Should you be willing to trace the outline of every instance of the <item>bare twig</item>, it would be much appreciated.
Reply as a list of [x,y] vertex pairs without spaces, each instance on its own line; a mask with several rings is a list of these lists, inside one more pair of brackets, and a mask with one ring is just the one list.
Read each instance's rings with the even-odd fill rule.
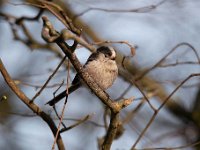
[[[80,37],[73,35],[68,30],[64,30],[61,35],[60,37],[56,38],[54,42],[55,42],[68,57],[77,72],[90,89],[93,91],[96,96],[98,96],[101,101],[106,105],[114,112],[118,112],[125,107],[129,105],[132,101],[132,99],[124,100],[116,102],[115,102],[109,98],[108,94],[100,88],[98,84],[95,82],[93,80],[88,73],[84,71],[82,66],[75,54],[63,40],[63,38],[67,38],[68,39],[72,37],[74,37],[78,39]],[[43,32],[45,29],[45,37],[48,42],[48,38],[52,38],[50,33],[54,33],[58,32],[54,30],[53,26],[47,17],[43,17],[43,21],[44,23],[43,28]],[[49,33],[49,36],[48,34]]]
[[123,13],[130,13],[128,12],[132,13],[130,12],[139,13],[146,13],[151,11],[155,9],[166,1],[168,0],[163,0],[158,3],[154,5],[145,6],[140,8],[130,9],[108,9],[104,8],[90,7],[84,11],[74,16],[72,20],[76,20],[79,17],[87,13],[88,12],[93,10],[96,11],[112,12]]
[[[1,112],[0,110],[0,114],[14,115],[24,117],[36,117],[38,116],[34,113],[30,114],[25,113],[13,112]],[[104,128],[104,125],[96,123],[96,122],[90,120],[86,120],[88,121],[86,122],[85,123],[93,125],[96,127]],[[70,120],[68,121],[73,121],[80,122],[85,119],[68,118],[63,118],[63,121]],[[53,120],[58,120],[58,118],[56,117],[52,117]],[[89,115],[89,118],[87,119],[90,119],[91,115]],[[64,126],[63,130],[65,128]]]
[[[35,104],[34,103],[30,103],[30,99],[19,89],[11,78],[4,66],[2,61],[1,60],[0,58],[0,69],[2,76],[3,74],[4,79],[8,85],[12,90],[18,97],[21,101],[27,105],[31,110],[39,116],[47,123],[54,135],[55,137],[56,135],[57,128],[56,126],[52,119],[43,111]],[[58,147],[60,150],[64,150],[65,149],[64,146],[62,139],[59,133],[56,143],[57,142]]]
[[132,87],[132,84],[129,84],[129,85],[118,98],[114,99],[117,101],[123,98],[124,98],[124,97],[127,93]]
[[105,40],[107,41],[104,41],[92,43],[92,45],[96,45],[107,44],[114,43],[121,44],[125,44],[130,48],[131,52],[131,56],[134,56],[135,54],[135,49],[139,47],[137,45],[133,45],[131,44],[127,41],[111,41]]
[[[146,100],[146,99],[147,98],[143,97],[138,99],[142,100],[140,102],[136,107],[137,108],[135,108],[131,111],[126,113],[126,116],[122,121],[123,124],[127,124],[133,119],[135,115],[141,108]],[[146,96],[148,99],[156,95],[155,91],[154,93],[148,93]],[[137,99],[134,99],[135,102]]]
[[156,110],[152,104],[150,102],[148,98],[141,88],[140,87],[136,81],[134,83],[135,85],[144,97],[147,102],[153,111],[157,111]]
[[74,26],[74,23],[73,25],[72,21],[63,10],[62,8],[49,0],[49,1],[40,0],[36,0],[35,3],[29,3],[27,2],[19,4],[13,4],[16,5],[29,5],[34,6],[39,8],[48,10],[50,12],[54,15],[69,29],[73,32],[77,34],[78,35],[82,34],[81,33],[81,30]]
[[163,63],[165,59],[179,47],[182,46],[188,46],[190,49],[191,47],[191,49],[194,53],[196,57],[199,64],[200,64],[200,58],[196,50],[191,44],[184,42],[182,43],[177,44],[172,50],[171,50],[162,58],[154,65],[145,71],[140,74],[136,79],[136,81],[140,80],[141,79],[147,74],[154,69],[160,66],[161,63],[162,65],[162,61]]
[[[53,147],[52,145],[52,150],[54,150],[55,144],[59,134],[60,134],[60,127],[62,123],[64,127],[67,127],[63,124],[64,112],[67,102],[68,97],[66,96],[64,104],[62,109],[61,116],[62,117],[59,117],[60,121],[58,127],[58,128],[54,142]],[[67,91],[66,89],[67,95],[69,94],[68,90],[69,84],[70,68],[70,62],[68,59],[68,65],[67,80]],[[60,116],[58,114],[56,115]]]
[[71,129],[78,126],[79,125],[83,123],[89,119],[90,119],[90,117],[92,116],[88,115],[87,116],[80,120],[76,123],[68,127],[66,127],[60,130],[60,133],[62,133]]
[[181,146],[173,147],[165,147],[153,148],[149,148],[137,149],[133,149],[136,150],[170,150],[181,149],[185,149],[190,147],[190,148],[195,146],[200,145],[200,141],[193,143]]
[[[29,83],[19,80],[14,80],[14,82],[18,85],[22,85],[37,88],[35,89],[41,88],[45,85],[40,85]],[[49,88],[60,87],[61,83],[56,83],[54,84],[48,85],[47,84],[45,88]],[[62,86],[66,85],[66,83],[62,85]]]
[[85,47],[93,52],[96,51],[96,48],[92,46],[92,45],[87,43],[86,41],[70,31],[71,30],[63,29],[61,32],[61,36],[64,41],[72,39],[73,40]]
[[[111,147],[112,142],[116,135],[117,131],[116,127],[118,127],[119,121],[119,114],[120,110],[129,105],[133,100],[133,98],[121,100],[119,101],[114,101],[110,99],[108,94],[100,88],[98,84],[95,82],[93,80],[88,73],[84,71],[82,66],[76,56],[73,49],[72,51],[69,46],[64,42],[64,40],[73,39],[79,43],[87,47],[88,44],[84,41],[84,45],[81,39],[77,36],[68,30],[63,30],[59,37],[59,33],[53,28],[53,26],[47,17],[42,17],[43,19],[43,25],[42,34],[44,39],[48,42],[56,42],[56,43],[62,50],[69,59],[79,75],[83,80],[86,84],[94,93],[106,106],[110,108],[111,112],[111,119],[108,131],[105,140],[103,144],[103,149],[109,149],[109,147]],[[62,116],[59,124],[59,127],[62,121]],[[53,39],[55,35],[55,39],[51,40],[52,37]],[[65,106],[64,104],[63,109],[63,111]],[[62,110],[62,115],[63,115],[64,110],[63,112]],[[56,33],[54,34],[50,34],[52,33]]]
[[14,115],[24,117],[37,117],[37,115],[32,113],[32,114],[23,113],[13,112],[0,112],[0,113],[10,115]]
[[[68,91],[69,85],[69,83],[70,71],[69,67],[70,69],[70,63],[68,59],[68,69],[67,73],[68,71],[67,78],[67,83],[66,90],[67,88],[66,92],[66,96],[63,108],[64,108],[67,102],[68,96],[67,96],[69,93],[69,89]],[[57,117],[59,118],[60,122],[63,126],[65,128],[66,128],[65,124],[61,121],[63,119],[64,115],[63,115],[60,117],[54,104],[53,107],[53,108],[55,112]],[[55,97],[55,93],[59,90],[57,89],[54,93],[54,97]]]
[[176,63],[163,64],[159,64],[158,68],[159,67],[163,67],[161,68],[167,67],[171,67],[181,65],[199,65],[200,63],[199,62],[191,61],[186,61],[182,62],[176,61]]
[[[14,16],[4,13],[0,12],[0,16],[4,17],[5,20],[7,20],[10,26],[15,40],[17,40],[21,42],[31,49],[31,50],[34,49],[46,49],[50,50],[49,49],[56,53],[59,57],[63,57],[59,52],[53,45],[45,44],[41,43],[34,39],[32,35],[30,33],[28,29],[25,25],[24,22],[27,19],[24,19],[20,20],[20,23],[17,22],[18,18]],[[20,36],[17,29],[19,29],[17,28],[21,29],[25,37],[25,39]]]
[[[60,122],[61,118],[59,115],[57,110],[55,106],[53,106],[54,111]],[[63,124],[63,120],[61,123],[63,127],[66,127],[64,123]]]
[[62,123],[64,114],[65,106],[66,108],[66,102],[63,106],[61,114],[60,120],[56,133],[54,142],[52,146],[52,150],[56,149],[55,148],[55,145],[58,138],[59,138],[60,133],[59,130],[60,132],[60,127]]
[[[23,16],[21,17],[16,20],[16,24],[19,24],[25,20],[28,21],[36,21],[40,18],[44,11],[44,9],[40,9],[38,13],[35,17],[31,17]],[[52,0],[47,0],[50,1]]]
[[133,150],[135,147],[143,136],[144,136],[145,133],[152,123],[160,110],[161,110],[168,101],[181,86],[190,79],[194,77],[200,76],[200,73],[195,73],[197,74],[192,74],[190,75],[179,84],[163,102],[157,110],[156,110],[146,126],[139,136],[135,142],[132,147]]
[[54,71],[49,77],[46,81],[42,87],[34,96],[31,101],[32,102],[38,97],[45,88],[50,81],[56,73],[65,60],[66,58],[66,56],[64,56],[64,57]]
[[55,95],[58,91],[64,84],[64,80],[63,80],[57,89],[53,92],[53,96],[55,97]]

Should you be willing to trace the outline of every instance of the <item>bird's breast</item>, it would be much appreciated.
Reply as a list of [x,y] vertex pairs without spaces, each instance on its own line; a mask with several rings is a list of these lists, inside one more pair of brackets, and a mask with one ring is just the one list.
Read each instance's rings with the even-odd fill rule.
[[97,84],[104,90],[105,90],[111,86],[117,77],[118,73],[118,70],[116,62],[112,60],[107,60],[109,61],[94,61],[90,62],[86,65],[84,69],[85,69]]

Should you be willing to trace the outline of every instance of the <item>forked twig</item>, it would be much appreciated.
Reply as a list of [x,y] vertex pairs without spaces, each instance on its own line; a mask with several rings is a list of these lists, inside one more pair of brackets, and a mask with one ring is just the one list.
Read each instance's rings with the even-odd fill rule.
[[90,7],[85,10],[82,12],[78,14],[73,17],[73,20],[75,20],[79,17],[89,12],[90,11],[95,10],[93,11],[97,10],[95,11],[111,12],[124,13],[133,13],[131,12],[138,13],[146,13],[151,11],[155,9],[159,6],[163,4],[163,3],[168,0],[163,0],[158,3],[153,5],[150,5],[138,8],[132,9],[110,9],[110,8],[108,9],[104,8]]
[[181,82],[171,93],[164,101],[157,110],[156,110],[151,118],[144,129],[143,130],[135,142],[132,147],[132,150],[134,150],[136,145],[137,145],[140,140],[144,135],[147,130],[150,126],[156,117],[158,113],[164,106],[168,101],[180,87],[190,79],[194,77],[200,76],[200,73],[195,73],[197,74],[192,74],[190,75]]
[[[31,100],[20,90],[11,78],[4,66],[2,61],[1,60],[0,58],[0,71],[4,78],[4,79],[8,85],[21,101],[27,105],[31,110],[39,116],[47,123],[54,135],[55,137],[56,135],[57,128],[54,122],[50,117],[49,115],[48,115],[43,111],[34,103],[30,103]],[[58,136],[58,137],[56,141],[59,148],[60,149],[65,149],[64,146],[62,139],[59,133]]]
[[137,81],[141,79],[147,74],[154,69],[158,67],[159,67],[160,64],[172,53],[179,47],[182,46],[188,46],[190,49],[191,47],[191,49],[194,53],[196,57],[199,64],[200,64],[200,58],[196,50],[191,44],[184,42],[182,43],[177,44],[173,49],[172,49],[162,58],[154,65],[145,71],[136,78],[136,82]]
[[34,96],[31,100],[32,103],[41,93],[45,88],[50,81],[56,73],[65,60],[67,56],[65,55],[54,71],[48,78],[44,84],[41,88]]
[[68,127],[65,127],[60,130],[60,133],[62,133],[71,129],[78,126],[79,125],[83,123],[88,120],[88,119],[92,116],[88,115],[87,116],[80,120],[76,123]]

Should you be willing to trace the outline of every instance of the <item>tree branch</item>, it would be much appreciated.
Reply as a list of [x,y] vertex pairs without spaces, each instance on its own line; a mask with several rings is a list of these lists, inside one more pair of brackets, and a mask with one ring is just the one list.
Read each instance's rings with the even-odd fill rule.
[[[49,115],[48,115],[43,111],[35,104],[30,102],[31,101],[17,86],[11,78],[4,66],[4,65],[1,59],[0,60],[0,70],[2,75],[4,79],[8,85],[21,101],[27,105],[30,109],[44,120],[48,125],[53,133],[54,137],[56,136],[57,128],[54,122]],[[59,150],[63,150],[65,149],[64,144],[60,135],[60,133],[57,139],[57,145],[59,149]]]
[[116,113],[120,111],[122,109],[132,103],[132,99],[120,100],[122,101],[116,102],[110,99],[109,95],[99,87],[99,85],[95,82],[94,81],[87,72],[84,71],[82,66],[80,62],[76,56],[73,49],[72,51],[69,46],[66,44],[64,40],[68,40],[72,38],[74,41],[74,38],[79,41],[83,41],[77,36],[71,34],[74,34],[66,31],[68,30],[64,30],[61,34],[56,31],[51,23],[46,16],[42,16],[43,22],[42,36],[46,42],[54,42],[60,47],[64,54],[68,57],[75,69],[79,75],[83,80],[86,84],[101,101],[111,109],[111,111],[115,112]]
[[104,140],[104,142],[102,146],[102,150],[110,150],[111,146],[117,132],[117,131],[119,124],[119,113],[115,113],[111,111],[111,117],[109,126],[106,136]]

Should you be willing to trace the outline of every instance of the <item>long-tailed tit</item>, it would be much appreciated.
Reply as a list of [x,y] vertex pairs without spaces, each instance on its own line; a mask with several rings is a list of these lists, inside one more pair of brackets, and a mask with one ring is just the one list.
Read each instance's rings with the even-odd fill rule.
[[[99,47],[96,52],[91,54],[83,67],[83,69],[89,73],[89,74],[98,85],[104,90],[108,89],[113,83],[117,77],[118,73],[118,68],[116,62],[115,63],[116,54],[115,50],[111,47],[101,46],[103,47]],[[83,82],[81,79],[77,74],[72,82],[72,85],[70,86],[68,90],[68,94],[72,93],[74,91],[80,87],[82,84],[83,86]],[[66,96],[67,96],[67,94],[66,90],[55,97],[51,100],[46,103],[49,104],[51,106],[55,105],[56,103]]]

